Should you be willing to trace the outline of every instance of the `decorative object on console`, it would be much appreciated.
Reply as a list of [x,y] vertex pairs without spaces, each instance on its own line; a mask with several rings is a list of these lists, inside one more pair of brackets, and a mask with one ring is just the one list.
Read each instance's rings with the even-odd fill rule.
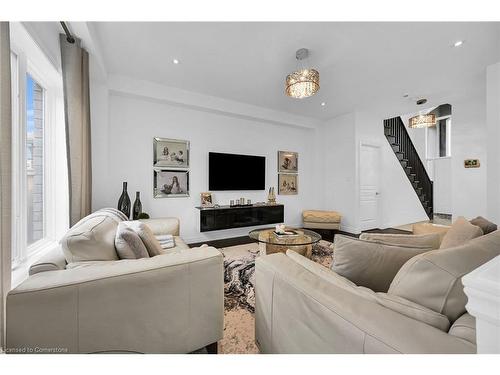
[[136,193],[136,198],[134,203],[132,213],[133,211],[133,220],[138,220],[139,218],[139,216],[142,212],[142,204],[140,200],[140,193],[138,190]]
[[127,191],[127,182],[123,182],[123,190],[118,202],[118,210],[120,211],[129,218],[130,218],[131,204],[130,198]]
[[165,170],[154,170],[154,198],[173,197],[189,197],[189,171],[185,170]]
[[268,198],[268,204],[271,205],[275,205],[276,203],[276,197],[274,187],[270,187],[269,189]]
[[148,219],[150,218],[149,214],[148,214],[144,212],[143,212],[139,214],[138,219],[139,220],[144,219]]
[[479,159],[468,159],[464,160],[464,167],[467,168],[478,168],[480,167],[480,163]]
[[297,195],[298,193],[298,178],[297,174],[279,174],[278,177],[278,194],[283,195]]
[[278,172],[291,173],[298,173],[298,152],[282,151],[278,151]]
[[153,143],[153,149],[154,153],[153,166],[156,167],[183,168],[189,168],[189,142],[190,141],[155,137]]
[[212,193],[210,192],[202,192],[201,194],[200,192],[201,206],[204,207],[212,207],[213,205]]
[[317,70],[306,67],[300,62],[308,58],[309,52],[307,48],[302,48],[296,51],[296,58],[298,62],[298,69],[286,76],[285,91],[286,95],[293,98],[300,98],[298,99],[309,97],[315,94],[319,89],[319,73]]

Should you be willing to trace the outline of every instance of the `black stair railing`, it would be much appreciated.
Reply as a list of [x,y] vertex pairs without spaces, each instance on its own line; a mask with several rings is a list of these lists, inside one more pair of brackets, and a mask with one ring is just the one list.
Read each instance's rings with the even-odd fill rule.
[[424,165],[419,156],[409,136],[401,117],[392,118],[384,120],[384,133],[396,156],[401,166],[405,172],[419,199],[425,211],[431,220],[433,217],[433,183],[429,177]]

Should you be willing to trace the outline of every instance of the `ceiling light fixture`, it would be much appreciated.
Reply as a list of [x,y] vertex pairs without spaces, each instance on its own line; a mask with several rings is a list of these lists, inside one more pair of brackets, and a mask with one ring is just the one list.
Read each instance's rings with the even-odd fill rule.
[[326,106],[326,102],[322,102],[321,105],[322,106]]
[[461,40],[459,40],[454,43],[454,47],[458,47],[462,45],[463,43],[463,41]]
[[285,92],[287,96],[294,98],[300,98],[298,99],[309,97],[315,94],[319,89],[319,72],[316,70],[308,67],[300,66],[303,60],[307,59],[309,52],[306,48],[302,48],[296,51],[296,57],[299,66],[297,70],[287,75],[285,85]]
[[179,60],[178,59],[174,59],[172,60],[173,64],[179,64]]
[[[435,114],[431,113],[426,114],[424,113],[419,113],[419,114],[409,119],[409,128],[421,128],[432,127],[436,126],[436,118]],[[417,100],[416,104],[419,105],[425,104],[428,100],[423,98],[418,100]]]

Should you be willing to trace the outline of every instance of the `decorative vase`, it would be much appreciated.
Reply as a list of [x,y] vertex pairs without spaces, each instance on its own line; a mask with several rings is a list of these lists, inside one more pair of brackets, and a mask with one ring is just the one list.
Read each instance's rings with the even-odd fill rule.
[[142,212],[142,204],[140,200],[140,192],[137,191],[136,194],[136,198],[133,207],[133,220],[137,220]]
[[118,210],[120,211],[130,219],[131,203],[129,196],[127,192],[127,182],[123,182],[123,190],[118,202]]

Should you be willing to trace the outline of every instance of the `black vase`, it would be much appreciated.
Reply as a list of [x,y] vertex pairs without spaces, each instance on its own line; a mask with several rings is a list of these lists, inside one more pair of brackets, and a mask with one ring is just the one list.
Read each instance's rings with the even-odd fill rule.
[[123,190],[118,202],[118,210],[120,211],[129,218],[130,218],[131,203],[129,196],[127,192],[127,182],[123,182]]
[[133,207],[133,220],[137,220],[142,212],[142,204],[140,200],[140,192],[136,192],[136,198]]

